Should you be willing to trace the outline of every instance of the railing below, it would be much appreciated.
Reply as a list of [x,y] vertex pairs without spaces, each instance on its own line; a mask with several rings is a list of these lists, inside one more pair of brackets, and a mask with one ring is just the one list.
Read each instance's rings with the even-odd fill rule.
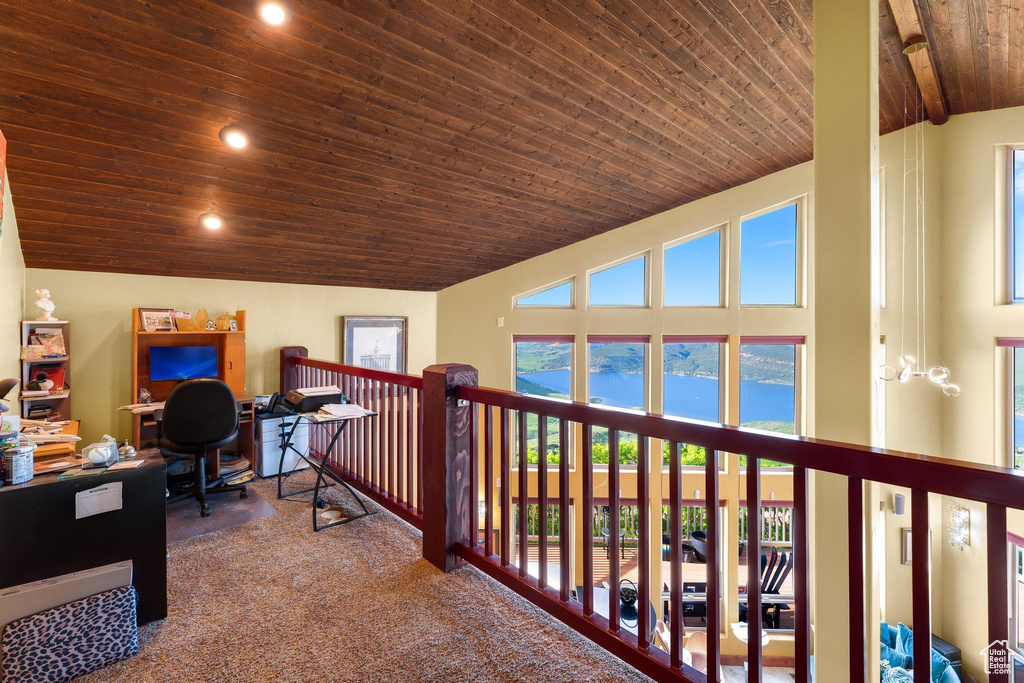
[[[653,678],[688,681],[719,680],[721,643],[726,631],[718,609],[707,609],[707,671],[698,671],[683,663],[682,628],[669,626],[667,652],[651,643],[652,622],[646,609],[638,609],[634,631],[620,619],[616,591],[608,591],[606,605],[596,601],[593,519],[581,514],[575,522],[582,544],[582,585],[578,595],[572,589],[570,507],[593,511],[596,504],[607,505],[608,528],[621,529],[622,482],[618,454],[620,433],[637,434],[636,484],[628,505],[636,505],[636,559],[638,567],[638,605],[663,597],[662,586],[651,585],[651,557],[664,539],[652,538],[650,478],[661,475],[661,442],[668,444],[667,529],[655,520],[654,529],[669,537],[668,615],[682,618],[683,605],[702,600],[710,607],[722,603],[723,520],[719,491],[720,464],[730,454],[746,456],[744,504],[739,524],[745,534],[747,558],[760,558],[762,546],[782,546],[792,560],[792,592],[773,597],[761,594],[762,575],[751,567],[744,596],[750,633],[762,630],[762,608],[785,600],[794,610],[795,682],[809,683],[810,635],[808,529],[808,471],[846,476],[848,490],[850,653],[851,680],[867,680],[864,551],[864,484],[873,481],[911,489],[912,554],[916,561],[912,565],[913,625],[917,633],[931,633],[929,526],[929,492],[963,498],[987,504],[988,641],[1005,641],[1008,635],[1006,508],[1024,509],[1024,476],[1003,468],[607,408],[477,387],[476,371],[469,366],[443,365],[427,367],[422,378],[291,357],[282,359],[282,373],[292,385],[336,384],[357,402],[380,414],[351,433],[326,459],[328,465],[365,494],[423,530],[423,557],[447,572],[466,561]],[[554,420],[559,454],[569,454],[569,434],[579,435],[574,458],[582,481],[581,501],[571,500],[568,456],[512,470],[519,459],[527,460],[527,421],[532,414],[540,425]],[[683,593],[682,546],[691,530],[706,529],[706,591]],[[782,503],[761,500],[761,460],[792,465],[793,500]],[[697,445],[707,451],[701,501],[683,499],[680,446]],[[607,479],[607,499],[594,501],[593,429],[608,429],[609,459],[599,472]],[[747,645],[748,681],[762,680],[762,641],[755,637]],[[914,644],[914,661],[930,662],[930,640],[918,637]],[[617,587],[621,567],[617,560],[608,563],[608,585]],[[619,558],[620,535],[608,534],[608,557]],[[539,429],[536,438],[539,453],[547,453],[548,429]],[[538,504],[533,517],[525,504],[513,509],[513,496]],[[536,575],[530,574],[530,541],[535,541]],[[558,560],[557,576],[548,576],[548,558]],[[1008,683],[1008,676],[992,674],[989,681]],[[652,450],[659,466],[651,468]]]

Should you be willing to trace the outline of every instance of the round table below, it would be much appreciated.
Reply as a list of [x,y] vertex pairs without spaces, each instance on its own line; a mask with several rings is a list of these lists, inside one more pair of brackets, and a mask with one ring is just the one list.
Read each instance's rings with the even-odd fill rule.
[[[632,633],[637,634],[639,617],[637,605],[629,606],[624,605],[620,599],[619,606],[620,627]],[[594,612],[605,618],[608,618],[609,595],[608,589],[601,587],[594,587],[593,591],[594,599]],[[657,619],[657,615],[654,606],[649,601],[649,640],[653,635]],[[582,601],[582,586],[577,586],[577,594]]]

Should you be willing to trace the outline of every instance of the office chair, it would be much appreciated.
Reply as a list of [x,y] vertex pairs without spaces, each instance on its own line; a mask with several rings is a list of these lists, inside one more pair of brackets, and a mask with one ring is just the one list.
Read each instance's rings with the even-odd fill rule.
[[185,382],[175,387],[167,398],[164,409],[158,412],[158,448],[165,458],[193,461],[193,482],[178,490],[168,498],[168,503],[193,496],[199,501],[201,517],[210,515],[207,495],[239,491],[241,499],[247,497],[246,485],[224,486],[222,478],[206,482],[206,457],[236,439],[238,433],[239,409],[232,391],[224,382],[218,380],[200,379]]

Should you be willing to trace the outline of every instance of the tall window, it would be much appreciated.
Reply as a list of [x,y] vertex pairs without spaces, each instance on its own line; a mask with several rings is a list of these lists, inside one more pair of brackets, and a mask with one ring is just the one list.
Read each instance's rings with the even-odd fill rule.
[[[781,337],[747,337],[741,339],[740,358],[739,422],[743,426],[786,434],[797,434],[799,429],[797,408],[798,390],[798,351],[803,338]],[[786,465],[762,459],[762,466],[786,466]]]
[[1015,647],[1018,655],[1024,656],[1024,610],[1021,609],[1021,605],[1024,600],[1024,550],[1023,540],[1012,536],[1009,543],[1009,558],[1010,565],[1009,578],[1009,586],[1010,608],[1009,613],[1010,623],[1009,636],[1010,644]]
[[[569,399],[572,393],[572,355],[574,338],[570,335],[552,336],[518,335],[513,338],[515,355],[515,390],[520,393],[554,398]],[[527,414],[527,460],[529,464],[537,465],[539,456],[538,415]],[[554,418],[548,418],[546,435],[547,441],[547,463],[559,463],[559,421]]]
[[[588,399],[590,403],[622,408],[641,410],[647,410],[647,394],[646,381],[648,336],[616,336],[590,335],[588,339]],[[635,465],[637,461],[637,434],[619,433],[619,464]],[[609,456],[609,435],[607,429],[595,427],[593,431],[593,459],[595,464],[607,464]]]
[[[664,372],[663,383],[663,410],[666,415],[717,422],[721,422],[721,404],[722,388],[721,379],[723,337],[692,337],[664,336],[663,341]],[[684,465],[705,465],[705,450],[699,446],[682,445],[680,453],[680,462]],[[663,462],[666,466],[669,462],[668,443],[663,445]]]
[[1010,198],[1010,214],[1008,218],[1009,227],[1008,231],[1011,241],[1011,286],[1012,294],[1011,298],[1015,301],[1024,301],[1024,149],[1010,149],[1009,154],[1009,177],[1008,190]]
[[1013,468],[1024,468],[1024,339],[1016,338],[1002,338],[998,340],[999,347],[1007,347],[1008,357],[1008,366],[1007,381],[1009,385],[1009,410],[1007,410],[1010,457]]
[[572,280],[520,297],[515,300],[515,306],[520,307],[527,307],[531,306],[542,307],[571,307],[573,304],[573,285]]
[[647,259],[644,255],[589,274],[589,305],[594,306],[647,306],[646,282]]
[[797,204],[794,203],[754,218],[742,221],[741,228],[740,283],[740,305],[766,305],[793,306],[797,304],[797,252],[798,218]]
[[721,305],[721,230],[680,243],[664,250],[664,306],[709,306],[713,307]]

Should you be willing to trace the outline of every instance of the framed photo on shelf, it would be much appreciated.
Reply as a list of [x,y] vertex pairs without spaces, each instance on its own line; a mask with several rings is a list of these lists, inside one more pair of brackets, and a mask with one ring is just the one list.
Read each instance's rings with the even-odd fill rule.
[[147,332],[154,332],[175,331],[175,318],[173,309],[156,309],[140,308],[139,313],[141,330]]
[[342,316],[343,331],[342,348],[342,363],[372,369],[403,373],[407,373],[407,352],[408,348],[407,329],[408,318],[397,316]]

